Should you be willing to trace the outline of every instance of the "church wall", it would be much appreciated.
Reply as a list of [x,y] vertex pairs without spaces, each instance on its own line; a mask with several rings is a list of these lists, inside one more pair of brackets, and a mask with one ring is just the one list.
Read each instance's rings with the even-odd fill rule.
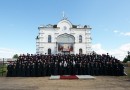
[[[72,28],[72,24],[66,20],[64,20],[60,21],[57,25],[57,28],[49,27],[42,27],[42,25],[39,29],[39,43],[38,41],[36,47],[37,49],[37,53],[39,49],[39,53],[48,54],[48,48],[50,48],[52,53],[52,54],[56,54],[58,53],[56,45],[57,41],[57,37],[62,34],[65,34],[66,33],[74,36],[75,37],[74,52],[72,53],[76,54],[79,54],[79,49],[82,48],[83,52],[83,54],[87,54],[86,53],[91,50],[89,50],[87,49],[91,48],[91,38],[90,40],[91,35],[89,34],[91,34],[90,29],[92,28]],[[51,43],[48,43],[48,35],[51,35],[52,39],[51,37]],[[79,43],[79,35],[82,35],[82,43]]]
[[79,35],[82,35],[82,42],[85,42],[85,36],[84,32],[81,32],[77,31],[77,33],[76,31],[74,36],[75,38],[75,42],[77,42],[78,44],[79,40]]
[[75,54],[79,54],[79,49],[82,49],[83,52],[81,53],[86,54],[86,45],[81,43],[76,43],[74,49],[75,47],[74,52],[75,50]]
[[55,42],[55,38],[54,31],[52,28],[52,30],[46,31],[44,31],[43,39],[42,42],[48,42],[48,35],[51,35],[52,39],[52,42]]
[[56,44],[54,43],[43,43],[45,44],[41,47],[43,47],[42,51],[44,51],[41,53],[46,54],[44,53],[48,54],[48,50],[50,47],[52,54],[55,54],[56,52]]

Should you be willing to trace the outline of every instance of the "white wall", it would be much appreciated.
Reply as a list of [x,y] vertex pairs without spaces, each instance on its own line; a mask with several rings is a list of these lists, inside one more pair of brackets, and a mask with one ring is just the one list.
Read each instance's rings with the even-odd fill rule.
[[[47,53],[48,53],[48,48],[50,48],[52,52],[52,54],[56,54],[57,53],[56,49],[57,51],[56,44],[56,38],[60,35],[65,33],[73,35],[75,38],[74,53],[75,54],[79,54],[79,49],[82,48],[83,54],[86,54],[87,52],[91,52],[85,48],[90,48],[91,50],[91,39],[90,40],[91,35],[89,34],[91,34],[90,30],[92,29],[88,28],[72,28],[72,26],[71,22],[70,22],[67,20],[63,20],[61,21],[57,24],[57,28],[49,27],[39,27],[39,44],[38,42],[36,43],[40,45],[36,45],[38,46],[40,50],[38,51],[44,54]],[[52,38],[51,42],[53,43],[48,43],[48,35],[51,35]],[[79,35],[82,35],[82,42],[84,43],[79,43]],[[89,42],[90,44],[90,45],[86,43]],[[90,46],[90,47],[88,47],[86,46]]]

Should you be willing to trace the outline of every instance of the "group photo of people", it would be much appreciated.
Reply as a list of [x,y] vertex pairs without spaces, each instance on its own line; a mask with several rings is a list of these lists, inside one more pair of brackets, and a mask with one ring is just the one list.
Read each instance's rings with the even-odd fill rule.
[[39,54],[24,54],[20,55],[16,61],[12,62],[9,63],[7,67],[7,77],[39,77],[55,75],[88,75],[99,76],[97,75],[104,76],[120,76],[124,75],[124,68],[123,64],[119,60],[112,56],[107,53],[108,54],[102,54],[102,55],[94,53],[92,54],[71,54],[64,55],[60,54],[53,55]]

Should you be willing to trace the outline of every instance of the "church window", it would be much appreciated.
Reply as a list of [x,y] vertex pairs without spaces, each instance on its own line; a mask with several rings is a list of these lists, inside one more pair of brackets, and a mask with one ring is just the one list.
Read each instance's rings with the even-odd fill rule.
[[48,51],[48,55],[51,54],[51,49],[49,47]]
[[82,35],[79,35],[79,43],[82,43]]
[[51,43],[51,35],[48,35],[48,43]]

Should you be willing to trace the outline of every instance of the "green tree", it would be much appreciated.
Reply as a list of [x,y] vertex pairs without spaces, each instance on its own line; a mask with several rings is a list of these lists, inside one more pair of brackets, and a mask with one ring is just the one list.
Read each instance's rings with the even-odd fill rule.
[[127,63],[125,62],[130,61],[130,52],[128,50],[128,55],[124,58],[123,63]]
[[12,57],[15,59],[18,59],[19,55],[18,57],[18,54],[16,54]]

